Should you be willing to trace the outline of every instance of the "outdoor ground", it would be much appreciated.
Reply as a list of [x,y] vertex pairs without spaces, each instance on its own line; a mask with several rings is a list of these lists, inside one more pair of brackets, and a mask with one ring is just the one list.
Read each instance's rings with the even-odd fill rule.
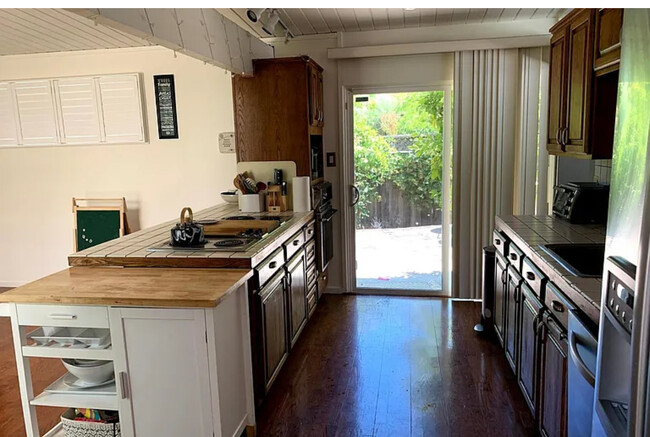
[[442,289],[442,252],[441,225],[385,229],[364,229],[356,231],[357,284],[357,288],[411,290],[437,291]]

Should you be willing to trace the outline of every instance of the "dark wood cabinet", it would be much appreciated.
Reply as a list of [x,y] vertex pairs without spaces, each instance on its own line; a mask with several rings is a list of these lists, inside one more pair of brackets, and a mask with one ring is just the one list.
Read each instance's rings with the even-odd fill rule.
[[287,264],[288,298],[290,319],[290,331],[291,347],[294,345],[307,320],[306,279],[304,250],[301,249]]
[[521,298],[521,285],[523,281],[517,270],[510,265],[507,270],[507,276],[508,280],[506,288],[505,323],[504,343],[506,357],[513,371],[517,373],[518,355],[517,349],[519,332],[519,305]]
[[235,140],[237,161],[292,161],[296,162],[298,176],[312,176],[313,181],[311,151],[312,143],[319,143],[314,137],[321,137],[320,142],[322,148],[323,107],[322,68],[308,57],[261,59],[253,61],[254,71],[253,76],[233,75],[233,97],[235,128]]
[[535,416],[537,410],[538,392],[538,367],[539,345],[539,337],[538,333],[541,326],[542,303],[538,300],[533,291],[526,283],[522,283],[521,288],[521,322],[520,324],[518,350],[519,356],[517,378],[518,376],[518,383],[533,416]]
[[567,437],[567,412],[568,408],[567,391],[567,337],[566,332],[547,310],[544,315],[540,334],[541,344],[540,353],[540,378],[539,429],[542,436],[547,437]]
[[496,252],[495,256],[494,299],[494,325],[496,334],[501,346],[504,346],[505,320],[506,289],[507,285],[507,262],[499,252]]
[[[575,9],[549,30],[552,34],[550,49],[548,124],[547,149],[549,154],[598,159],[609,159],[612,155],[616,97],[616,87],[611,84],[618,81],[618,63],[616,59],[620,58],[620,39],[615,36],[619,34],[623,11],[587,9]],[[596,80],[597,76],[606,73],[613,74],[606,80]]]
[[264,394],[268,391],[287,357],[289,350],[288,334],[287,326],[288,322],[287,311],[287,291],[285,274],[282,270],[272,278],[259,292],[257,296],[260,302],[261,316],[262,342],[264,379]]
[[606,69],[618,68],[620,62],[621,44],[621,32],[623,16],[623,9],[616,9],[606,8],[596,10],[595,23],[595,35],[596,33],[594,52],[594,71],[600,72]]

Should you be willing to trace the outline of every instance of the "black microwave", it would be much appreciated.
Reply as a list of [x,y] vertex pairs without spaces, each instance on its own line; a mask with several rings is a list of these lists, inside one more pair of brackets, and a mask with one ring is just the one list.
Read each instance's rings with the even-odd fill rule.
[[559,185],[554,188],[553,208],[553,214],[575,224],[606,224],[608,206],[609,192],[609,186],[597,183],[589,182],[572,182]]

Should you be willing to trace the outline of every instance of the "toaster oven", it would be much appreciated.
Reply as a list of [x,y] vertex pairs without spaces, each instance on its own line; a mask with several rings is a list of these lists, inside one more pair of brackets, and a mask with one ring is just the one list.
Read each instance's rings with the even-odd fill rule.
[[554,188],[553,211],[554,215],[567,220],[571,223],[580,224],[603,224],[606,222],[609,196],[609,186],[590,182],[572,182],[559,185]]

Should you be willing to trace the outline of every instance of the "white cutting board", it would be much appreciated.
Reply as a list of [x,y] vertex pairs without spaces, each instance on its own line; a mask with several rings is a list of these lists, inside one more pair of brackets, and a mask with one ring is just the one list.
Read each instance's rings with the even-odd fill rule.
[[293,210],[292,187],[292,179],[297,176],[297,172],[296,163],[292,161],[251,161],[249,162],[241,162],[237,163],[237,172],[240,174],[246,171],[258,182],[263,182],[265,183],[274,181],[274,169],[281,169],[283,172],[283,180],[287,182],[288,204],[288,209]]

